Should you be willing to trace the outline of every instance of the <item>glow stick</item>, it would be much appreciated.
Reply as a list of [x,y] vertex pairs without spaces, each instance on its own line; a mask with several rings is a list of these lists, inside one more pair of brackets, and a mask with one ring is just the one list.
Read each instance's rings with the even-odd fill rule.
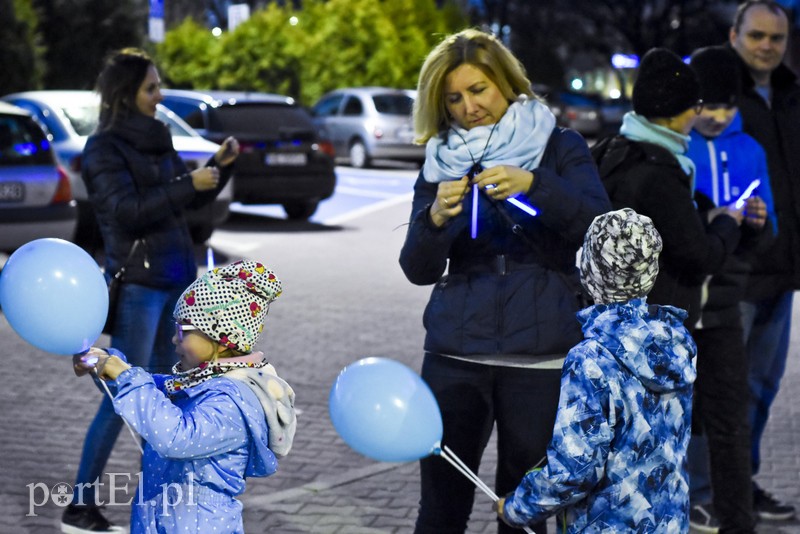
[[477,237],[478,227],[478,200],[479,194],[478,185],[474,183],[473,188],[472,213],[471,230],[471,238],[474,239]]
[[510,198],[505,199],[510,203],[525,212],[533,216],[537,216],[538,212],[535,208],[521,201],[516,198]]
[[213,249],[209,246],[208,248],[207,246],[207,268],[209,272],[215,268],[214,259]]
[[[473,240],[477,237],[478,227],[477,213],[478,211],[478,192],[477,183],[473,187],[473,208],[472,213],[471,236]],[[537,216],[538,212],[535,208],[523,201],[513,197],[508,197],[506,201],[526,213],[532,216]],[[488,190],[492,189],[496,186],[488,185],[483,189]]]
[[751,183],[737,200],[736,199],[735,205],[736,209],[740,209],[744,204],[747,199],[751,196],[754,191],[761,183],[760,179],[756,179]]

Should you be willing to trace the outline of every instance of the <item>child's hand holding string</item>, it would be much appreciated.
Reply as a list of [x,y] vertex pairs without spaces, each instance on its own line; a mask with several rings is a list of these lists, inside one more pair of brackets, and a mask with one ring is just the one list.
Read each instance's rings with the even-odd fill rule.
[[89,373],[95,372],[99,378],[114,380],[125,370],[130,368],[131,366],[118,357],[111,355],[104,350],[93,346],[89,351],[79,354],[73,355],[73,370],[77,376],[83,376]]

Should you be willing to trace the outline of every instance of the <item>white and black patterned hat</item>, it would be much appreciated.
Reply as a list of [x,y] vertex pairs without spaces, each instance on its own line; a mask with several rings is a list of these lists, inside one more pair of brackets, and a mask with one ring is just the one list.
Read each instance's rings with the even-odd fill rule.
[[271,302],[281,295],[282,285],[273,272],[260,263],[253,261],[240,261],[208,272],[191,284],[184,292],[176,304],[173,314],[176,321],[193,325],[214,340],[227,347],[246,353],[250,353],[263,330],[263,323]]
[[605,213],[595,218],[586,233],[580,262],[581,282],[597,304],[606,304],[614,302],[623,302],[647,295],[652,288],[659,270],[658,258],[662,248],[662,239],[650,218],[639,214],[629,208]]

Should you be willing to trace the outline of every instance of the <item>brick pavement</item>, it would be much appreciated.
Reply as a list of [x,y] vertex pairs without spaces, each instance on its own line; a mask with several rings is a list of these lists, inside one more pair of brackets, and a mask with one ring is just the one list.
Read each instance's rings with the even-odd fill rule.
[[[297,405],[301,410],[295,447],[272,478],[250,480],[244,496],[247,532],[296,533],[411,533],[416,513],[418,474],[417,464],[379,464],[352,452],[337,436],[327,417],[328,390],[340,368],[364,356],[389,356],[419,370],[422,340],[421,314],[430,290],[407,284],[395,261],[404,236],[408,208],[407,204],[364,217],[334,229],[272,220],[238,219],[226,227],[237,230],[216,233],[213,242],[233,259],[265,231],[264,246],[243,254],[267,262],[285,282],[285,295],[273,305],[262,347],[278,370],[298,391]],[[44,354],[20,340],[4,320],[0,321],[0,339],[4,344],[5,381],[0,390],[0,488],[0,534],[22,533],[43,534],[56,532],[61,509],[51,502],[29,511],[29,491],[34,487],[37,503],[45,500],[43,486],[72,483],[84,433],[100,395],[89,380],[73,377],[68,358]],[[790,364],[767,434],[764,463],[759,479],[765,487],[800,508],[800,391],[799,341],[793,340]],[[109,472],[136,473],[139,460],[130,437],[121,435],[108,466]],[[477,492],[474,517],[469,526],[469,534],[495,532],[488,498]],[[761,533],[800,533],[800,522],[762,526]],[[126,524],[130,507],[120,505],[107,507],[110,518]],[[489,483],[495,459],[491,444],[481,471]],[[114,494],[119,502],[131,497],[120,490]],[[119,478],[116,485],[134,491]],[[107,484],[100,493],[109,500]]]

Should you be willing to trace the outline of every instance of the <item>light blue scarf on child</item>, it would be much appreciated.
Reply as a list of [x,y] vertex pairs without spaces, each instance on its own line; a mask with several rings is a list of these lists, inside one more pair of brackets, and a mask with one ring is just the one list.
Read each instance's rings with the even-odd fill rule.
[[435,136],[428,140],[426,148],[426,156],[423,172],[426,181],[433,183],[459,179],[466,175],[475,163],[479,163],[485,168],[501,165],[510,165],[531,171],[539,166],[542,156],[555,125],[555,118],[550,110],[538,100],[529,99],[523,95],[520,99],[509,106],[506,112],[495,125],[478,126],[469,130],[453,125],[444,136]]
[[690,177],[690,189],[693,196],[695,187],[695,164],[689,157],[685,156],[691,136],[681,134],[662,126],[654,124],[641,115],[631,111],[624,115],[622,125],[619,133],[632,141],[653,143],[668,150],[675,156],[683,170]]

